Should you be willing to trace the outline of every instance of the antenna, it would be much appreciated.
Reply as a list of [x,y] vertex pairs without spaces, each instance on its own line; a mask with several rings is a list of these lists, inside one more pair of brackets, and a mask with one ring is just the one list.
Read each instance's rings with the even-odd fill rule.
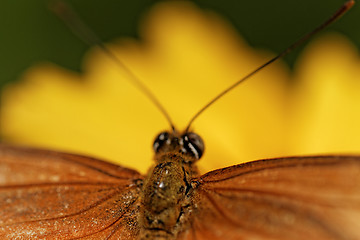
[[172,130],[175,131],[174,125],[169,115],[163,106],[160,102],[146,85],[114,54],[111,51],[100,39],[80,18],[70,6],[61,0],[54,0],[50,2],[49,7],[69,28],[74,34],[82,40],[89,45],[96,45],[100,47],[106,55],[114,61],[119,67],[125,71],[129,78],[127,78],[131,83],[151,101],[166,118]]
[[236,82],[221,92],[216,96],[196,113],[190,120],[186,128],[185,132],[187,133],[195,119],[196,119],[206,110],[213,104],[221,98],[230,91],[237,87],[238,85],[251,77],[261,70],[274,62],[279,59],[283,57],[313,36],[322,30],[342,16],[345,13],[355,4],[355,0],[349,0],[342,5],[333,15],[320,25],[312,31],[306,34],[279,54],[251,72],[247,75]]

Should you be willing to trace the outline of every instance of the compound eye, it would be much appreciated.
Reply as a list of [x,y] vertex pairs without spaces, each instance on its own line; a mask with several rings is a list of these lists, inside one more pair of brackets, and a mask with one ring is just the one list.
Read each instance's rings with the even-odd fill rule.
[[196,159],[200,159],[203,154],[204,150],[204,143],[201,137],[194,133],[191,132],[187,133],[182,136],[183,142],[183,146],[187,152],[193,155]]
[[160,151],[159,150],[165,143],[169,138],[169,133],[167,132],[163,132],[159,134],[154,141],[153,146],[154,151],[156,152]]

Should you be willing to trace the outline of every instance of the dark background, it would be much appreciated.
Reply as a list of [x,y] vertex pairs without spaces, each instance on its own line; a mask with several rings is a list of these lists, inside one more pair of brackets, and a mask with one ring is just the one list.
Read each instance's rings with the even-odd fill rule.
[[[40,61],[50,61],[74,70],[79,70],[83,55],[89,47],[74,36],[64,24],[47,9],[48,0],[1,0],[0,7],[0,87],[6,83],[17,79],[26,68]],[[312,29],[328,17],[343,4],[344,0],[264,0],[250,1],[228,0],[200,0],[194,1],[198,6],[215,11],[231,22],[252,46],[268,49],[278,53],[304,33]],[[159,1],[141,0],[122,1],[118,0],[67,0],[84,20],[105,42],[123,36],[129,36],[138,37],[137,28],[142,15],[154,4]],[[352,10],[339,21],[330,26],[326,31],[336,31],[344,34],[359,47],[360,43],[360,3],[357,3]],[[285,58],[288,64],[292,66],[301,48]]]

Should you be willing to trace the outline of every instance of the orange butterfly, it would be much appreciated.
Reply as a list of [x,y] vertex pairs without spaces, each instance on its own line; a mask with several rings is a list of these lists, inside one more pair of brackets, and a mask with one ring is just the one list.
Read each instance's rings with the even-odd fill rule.
[[186,141],[188,135],[182,136],[162,133],[155,142],[157,146],[156,164],[146,177],[133,170],[88,157],[44,150],[24,149],[5,146],[0,146],[0,200],[1,204],[0,231],[0,239],[136,239],[181,239],[356,239],[360,239],[360,157],[340,156],[297,157],[263,160],[241,164],[199,175],[194,164],[196,158],[192,149],[199,154],[197,140]]
[[[197,134],[190,132],[188,127],[182,134],[174,130],[160,133],[154,142],[155,164],[145,177],[136,171],[89,157],[43,150],[30,149],[0,145],[0,239],[189,239],[345,239],[360,239],[360,156],[325,156],[280,158],[255,161],[212,171],[203,175],[199,174],[195,163],[202,157],[204,149],[203,141]],[[225,93],[262,68],[285,54],[297,44],[295,44],[279,55],[227,89],[202,109],[190,122],[189,126],[200,113]],[[326,25],[350,8],[353,2],[349,1]]]

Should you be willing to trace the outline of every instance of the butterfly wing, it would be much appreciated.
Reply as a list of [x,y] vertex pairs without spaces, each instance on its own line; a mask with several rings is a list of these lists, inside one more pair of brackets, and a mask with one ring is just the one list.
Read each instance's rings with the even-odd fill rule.
[[109,163],[87,157],[49,151],[17,148],[0,145],[0,239],[72,239],[76,238],[97,239],[131,239],[138,231],[136,218],[138,210],[139,185],[143,178],[138,172]]
[[181,239],[293,239],[336,239],[340,240],[360,239],[360,157],[330,156],[321,156],[319,157],[304,157],[264,160],[247,163],[213,171],[193,180],[195,205],[197,207],[190,228],[182,235]]

